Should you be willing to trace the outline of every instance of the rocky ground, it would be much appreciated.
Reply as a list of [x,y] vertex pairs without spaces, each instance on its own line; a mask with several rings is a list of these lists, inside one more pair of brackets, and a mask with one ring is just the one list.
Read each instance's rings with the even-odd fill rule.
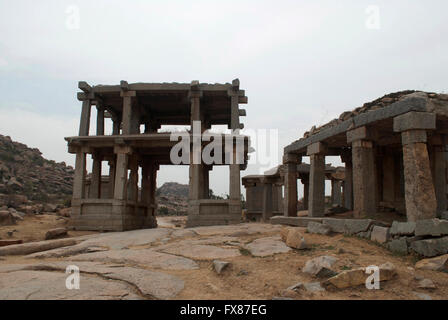
[[[370,241],[340,234],[329,236],[307,233],[305,228],[286,228],[276,225],[252,223],[229,226],[200,227],[188,229],[182,227],[185,217],[163,217],[159,219],[159,228],[115,233],[70,234],[68,238],[0,247],[0,299],[226,299],[443,299],[448,298],[448,273],[444,272],[421,269],[422,265],[428,267],[431,263],[424,263],[416,266],[417,258],[413,256],[399,256]],[[368,290],[361,282],[366,276],[362,268],[371,265],[381,266],[382,281],[379,290]],[[81,273],[80,290],[66,290],[66,268],[69,264],[79,266]],[[440,270],[446,270],[447,264],[446,260],[432,263]]]

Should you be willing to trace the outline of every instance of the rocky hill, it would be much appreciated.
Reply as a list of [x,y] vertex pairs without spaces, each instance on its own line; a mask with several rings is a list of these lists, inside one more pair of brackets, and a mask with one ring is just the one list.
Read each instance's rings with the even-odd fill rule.
[[11,205],[11,201],[25,202],[29,200],[43,203],[53,201],[59,202],[70,197],[72,191],[72,187],[74,170],[71,166],[67,166],[64,162],[60,163],[43,158],[41,152],[37,149],[28,147],[24,144],[13,141],[7,136],[0,135],[0,205]]
[[189,186],[185,184],[181,184],[173,182],[167,182],[157,189],[156,195],[158,204],[158,215],[187,215],[188,211],[188,204]]

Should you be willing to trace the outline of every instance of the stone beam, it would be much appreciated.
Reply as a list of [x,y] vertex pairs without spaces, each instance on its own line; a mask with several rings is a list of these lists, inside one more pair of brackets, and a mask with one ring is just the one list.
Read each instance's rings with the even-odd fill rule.
[[410,130],[414,130],[418,129],[423,130],[432,130],[436,129],[436,115],[432,113],[420,112],[409,112],[402,115],[398,116],[394,118],[394,132],[402,132]]
[[88,93],[92,91],[92,87],[85,81],[79,81],[78,84],[78,88],[84,92],[84,93]]
[[364,140],[375,141],[378,139],[378,135],[377,131],[372,128],[370,128],[366,126],[362,126],[353,130],[347,131],[347,142],[350,144],[355,141],[360,140]]

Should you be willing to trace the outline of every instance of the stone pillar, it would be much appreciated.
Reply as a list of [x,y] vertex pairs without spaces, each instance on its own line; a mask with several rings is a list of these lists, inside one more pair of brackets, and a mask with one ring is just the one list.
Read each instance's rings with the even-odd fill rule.
[[323,217],[325,214],[325,151],[325,147],[322,143],[318,142],[308,146],[307,153],[310,157],[310,166],[309,189],[308,216],[313,217]]
[[266,222],[270,221],[269,220],[273,215],[273,185],[270,183],[264,183],[263,192],[262,214],[262,221]]
[[345,169],[344,190],[344,207],[349,210],[353,210],[353,174],[352,157],[351,153],[346,153],[342,155],[341,154],[341,159],[345,164]]
[[209,177],[210,166],[203,165],[203,198],[205,199],[209,199],[210,197]]
[[121,96],[123,99],[123,103],[122,124],[123,122],[122,129],[123,135],[135,134],[136,132],[134,122],[135,116],[134,103],[136,95],[136,91],[123,91],[121,92]]
[[201,121],[201,115],[200,100],[202,93],[199,89],[197,81],[193,81],[191,85],[191,89],[189,94],[191,102],[191,129],[193,133],[192,138],[192,147],[190,155],[190,172],[189,176],[190,180],[189,187],[189,200],[198,200],[204,198],[204,172],[202,160],[202,146],[201,135],[203,131],[202,125],[198,126],[196,122]]
[[447,184],[446,171],[447,169],[445,156],[446,154],[444,140],[441,136],[433,136],[433,142],[438,145],[433,146],[432,165],[433,173],[433,177],[436,197],[437,203],[437,216],[440,217],[443,212],[447,210]]
[[155,187],[153,184],[155,183],[154,178],[154,174],[155,170],[154,163],[149,160],[145,160],[142,165],[141,188],[141,202],[148,205],[154,204],[154,199]]
[[116,168],[114,194],[114,199],[119,200],[126,200],[127,196],[127,191],[128,169],[129,155],[131,150],[126,147],[117,147],[116,145],[115,150],[116,155],[117,153]]
[[115,179],[116,159],[109,161],[109,194],[108,198],[113,199],[114,195]]
[[382,163],[383,172],[382,191],[382,195],[383,201],[394,205],[395,201],[396,184],[395,177],[396,176],[395,171],[399,168],[395,168],[395,159],[393,153],[386,152],[383,156]]
[[436,217],[437,204],[433,181],[431,173],[429,158],[427,147],[427,137],[426,130],[432,130],[436,128],[436,118],[435,114],[420,112],[409,112],[394,118],[394,132],[401,132],[402,139],[405,187],[406,214],[409,221],[415,221],[425,219],[430,219]]
[[102,162],[102,156],[98,154],[94,153],[92,155],[93,162],[91,180],[89,197],[93,199],[100,199],[101,197],[101,180],[102,174],[101,176]]
[[283,212],[283,205],[284,203],[282,186],[281,184],[277,186],[277,190],[278,194],[277,201],[278,205],[277,206],[277,211],[279,212]]
[[283,156],[283,163],[285,168],[284,183],[285,188],[284,197],[284,207],[283,205],[284,212],[284,216],[297,217],[297,204],[298,200],[297,185],[297,164],[302,161],[299,156],[295,154],[288,154],[288,153]]
[[150,184],[150,203],[154,206],[155,210],[157,206],[156,198],[157,182],[157,172],[159,168],[159,165],[155,163],[151,163],[149,172]]
[[308,210],[309,208],[309,179],[301,179],[301,181],[303,185],[304,194],[303,197],[303,208],[304,210]]
[[338,180],[334,179],[331,180],[332,190],[332,203],[333,205],[342,206],[342,194],[341,192],[342,182]]
[[358,218],[365,217],[371,217],[376,211],[377,187],[375,182],[377,181],[375,166],[374,152],[372,140],[376,140],[376,133],[367,127],[361,127],[347,132],[347,142],[352,144],[353,184],[354,212],[354,216]]
[[102,106],[98,105],[97,106],[97,131],[96,135],[99,136],[105,135],[104,134],[105,130],[104,129],[104,109]]
[[128,189],[128,199],[129,201],[138,202],[138,169],[139,169],[137,156],[136,158],[135,154],[134,156],[132,156],[129,162],[130,172],[127,191]]
[[231,107],[231,116],[230,127],[233,135],[237,135],[235,139],[232,137],[233,154],[231,163],[229,166],[230,179],[229,188],[229,196],[231,203],[229,209],[231,214],[241,214],[241,187],[240,170],[241,160],[245,160],[238,153],[240,148],[237,147],[237,143],[241,143],[241,139],[238,138],[239,134],[239,130],[243,127],[239,120],[240,111],[239,108],[239,97],[240,93],[239,86],[239,79],[232,80],[232,88],[227,92],[230,97]]
[[119,135],[120,133],[121,120],[120,119],[118,116],[112,116],[113,126],[112,131],[112,135]]
[[86,165],[86,153],[82,152],[83,151],[78,151],[76,154],[75,170],[73,184],[73,199],[75,200],[84,198],[85,192]]
[[241,195],[240,168],[240,164],[237,164],[237,149],[235,144],[233,147],[233,164],[229,165],[230,180],[229,187],[230,187],[229,192],[229,196],[230,200],[241,200]]
[[83,100],[82,101],[82,109],[80,123],[79,132],[79,136],[88,136],[89,134],[90,125],[91,109],[91,100],[87,99]]

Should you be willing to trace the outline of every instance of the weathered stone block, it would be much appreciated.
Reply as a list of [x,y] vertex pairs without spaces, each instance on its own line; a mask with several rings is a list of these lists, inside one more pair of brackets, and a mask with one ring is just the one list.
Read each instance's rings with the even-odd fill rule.
[[[366,279],[369,276],[366,273],[366,268],[357,268],[359,269],[348,270],[344,271],[333,277],[323,282],[324,287],[330,285],[340,289],[359,286],[360,285],[365,285]],[[393,279],[397,274],[395,266],[391,263],[388,262],[379,266],[380,272],[380,281],[385,281]]]
[[325,235],[329,235],[331,232],[331,228],[327,225],[325,225],[321,223],[313,222],[309,222],[311,223],[308,223],[307,231],[310,233],[313,233]]
[[339,260],[335,257],[331,256],[321,256],[307,261],[305,265],[302,270],[302,272],[318,277],[331,277],[336,275],[336,271],[332,270],[333,265]]
[[323,143],[319,142],[317,142],[312,144],[307,147],[307,155],[322,154],[326,152],[326,147]]
[[324,219],[323,222],[324,225],[328,225],[330,228],[332,232],[340,233],[344,233],[345,229],[345,219]]
[[15,224],[15,221],[13,217],[9,211],[5,210],[4,211],[0,211],[0,226],[6,226]]
[[54,228],[56,229],[52,229],[46,232],[45,237],[46,240],[56,239],[58,238],[67,236],[67,229],[65,228]]
[[421,129],[425,130],[432,129],[436,129],[436,116],[434,113],[418,112],[409,112],[402,115],[398,116],[394,118],[394,132],[400,132],[410,130]]
[[401,254],[408,254],[408,245],[405,237],[403,237],[399,239],[395,239],[388,243],[388,247],[390,251]]
[[390,237],[389,228],[386,227],[374,226],[372,230],[371,236],[371,240],[380,243],[386,243],[389,239]]
[[377,132],[371,128],[369,128],[365,126],[364,126],[348,131],[347,132],[347,143],[351,143],[358,140],[376,140],[377,138]]
[[315,217],[291,217],[279,216],[275,216],[270,219],[271,224],[274,224],[285,225],[303,227],[307,227],[310,222],[317,222],[321,223],[323,220],[323,218]]
[[438,257],[426,259],[421,260],[416,263],[415,267],[416,269],[427,270],[446,272],[448,272],[448,253],[447,255],[443,255]]
[[413,130],[409,131],[406,131],[401,133],[402,141],[402,145],[405,145],[417,143],[426,143],[427,141],[427,135],[426,131],[422,130]]
[[301,163],[301,157],[299,155],[291,153],[285,153],[283,156],[283,164],[292,163],[296,164]]
[[394,221],[390,229],[390,234],[391,236],[402,235],[414,235],[416,224],[416,222],[402,222]]
[[345,228],[345,233],[349,235],[353,235],[358,233],[367,231],[369,229],[373,222],[373,220],[369,219],[346,219],[345,221],[344,230]]
[[305,240],[302,234],[298,228],[290,228],[288,233],[287,234],[285,242],[287,246],[300,250],[308,248]]
[[411,249],[420,254],[427,257],[433,257],[438,255],[442,255],[448,253],[448,237],[442,237],[444,238],[430,239],[416,241],[411,244]]
[[230,263],[225,261],[218,260],[214,260],[213,263],[214,270],[215,270],[217,274],[221,274],[224,270],[230,266]]
[[415,235],[418,236],[439,236],[448,235],[448,221],[444,220],[436,219],[429,219],[425,220],[420,220],[416,222]]

